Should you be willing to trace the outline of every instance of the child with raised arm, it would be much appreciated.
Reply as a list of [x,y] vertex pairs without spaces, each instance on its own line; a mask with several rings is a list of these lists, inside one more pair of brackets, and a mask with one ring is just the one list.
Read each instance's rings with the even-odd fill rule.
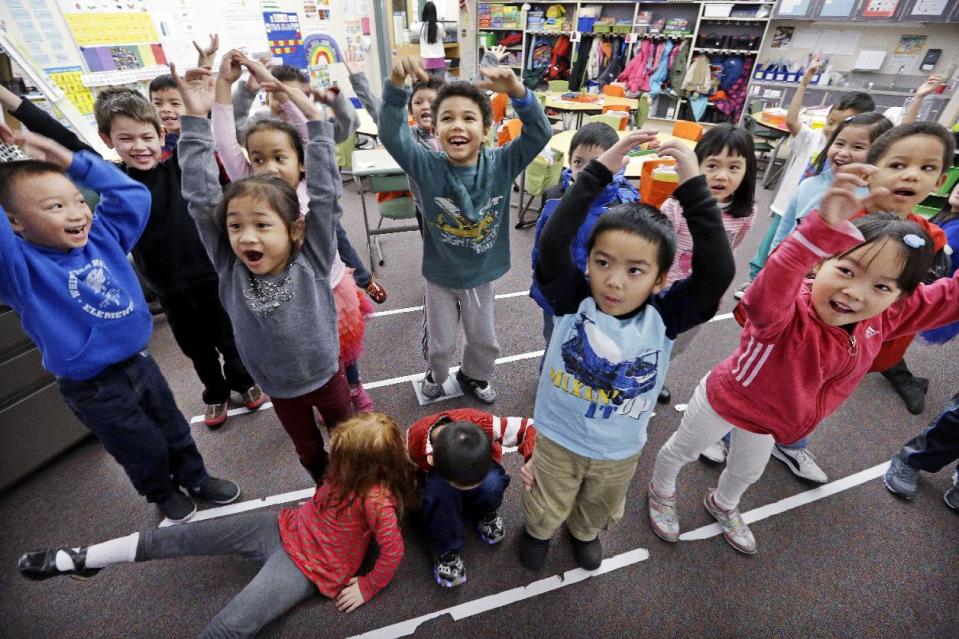
[[[854,226],[849,220],[860,208],[876,206],[895,194],[884,187],[873,187],[866,199],[856,198],[855,190],[880,177],[881,169],[861,164],[848,164],[840,170],[816,213],[808,215],[802,227],[782,242],[741,302],[746,316],[739,347],[700,382],[677,430],[658,452],[648,495],[650,523],[654,532],[668,542],[678,541],[680,529],[677,511],[676,480],[680,470],[719,438],[732,430],[730,452],[716,489],[708,491],[703,505],[721,526],[726,540],[740,552],[751,554],[758,550],[755,538],[738,510],[744,491],[761,476],[775,443],[792,443],[809,434],[847,399],[868,371],[885,340],[959,320],[959,278],[943,279],[930,286],[920,284],[933,261],[934,250],[929,236],[920,226],[885,212],[859,218]],[[813,282],[805,281],[806,273],[819,265]]]
[[[414,468],[406,454],[402,433],[393,420],[376,412],[353,417],[331,434],[331,461],[312,499],[278,513],[267,510],[217,518],[180,526],[154,528],[88,546],[55,548],[26,553],[20,557],[18,568],[22,576],[36,581],[62,576],[91,577],[104,568],[117,564],[192,556],[238,555],[261,565],[254,578],[198,633],[201,638],[253,637],[265,625],[316,593],[333,600],[339,612],[353,612],[390,583],[405,551],[399,523],[404,509],[413,505]],[[361,576],[356,575],[374,539],[379,552],[371,571]]]
[[352,414],[349,388],[339,356],[337,314],[329,279],[336,256],[335,226],[342,212],[339,202],[342,187],[336,162],[331,126],[309,99],[302,102],[310,136],[305,157],[306,186],[309,198],[309,214],[303,218],[296,192],[285,179],[269,174],[252,176],[231,183],[224,192],[217,181],[211,125],[206,116],[213,104],[213,81],[211,72],[201,69],[191,72],[187,80],[177,79],[189,114],[183,116],[178,152],[183,178],[183,195],[219,277],[219,294],[236,330],[237,345],[254,378],[270,395],[280,422],[293,441],[302,464],[319,484],[327,461],[323,441],[313,411],[316,407],[330,431]]
[[734,264],[717,203],[700,172],[694,152],[678,140],[661,145],[657,154],[675,159],[680,183],[675,192],[695,243],[692,274],[665,289],[665,281],[675,253],[675,234],[669,220],[652,206],[636,203],[618,205],[600,217],[587,240],[588,259],[585,274],[575,262],[570,249],[596,195],[606,187],[632,147],[655,139],[655,132],[639,131],[628,135],[586,166],[543,230],[535,278],[557,315],[540,377],[534,415],[537,431],[536,451],[522,473],[528,489],[522,501],[527,522],[519,556],[523,565],[536,571],[544,565],[553,533],[565,521],[572,537],[575,560],[580,567],[590,570],[599,567],[604,552],[597,534],[623,517],[626,493],[646,441],[646,429],[668,369],[670,351],[677,335],[711,318],[734,274]]
[[[415,142],[406,123],[407,91],[402,87],[408,77],[425,81],[427,77],[418,60],[409,57],[396,59],[384,87],[379,131],[384,147],[420,188],[424,220],[423,275],[426,280],[426,345],[430,368],[421,382],[422,394],[433,399],[443,395],[460,319],[467,339],[457,379],[465,391],[485,403],[495,402],[496,394],[490,382],[499,350],[494,325],[494,282],[509,269],[509,212],[512,182],[546,144],[552,131],[539,103],[508,67],[486,67],[479,70],[485,79],[472,84],[461,82],[446,83],[438,92],[431,108],[441,151],[429,151]],[[524,124],[523,135],[506,147],[491,149],[483,147],[491,122],[491,108],[484,89],[507,93]]]
[[[33,147],[45,154],[46,161],[28,160],[0,165],[0,299],[17,311],[24,329],[42,352],[44,367],[57,377],[61,397],[124,469],[137,491],[174,522],[185,521],[196,513],[196,504],[180,490],[184,487],[195,497],[221,504],[233,502],[241,492],[234,482],[210,478],[189,429],[161,372],[146,349],[152,332],[152,318],[127,255],[149,222],[150,191],[89,150],[73,153],[55,142],[34,133],[17,134],[0,123],[0,140]],[[100,193],[95,217],[76,188],[74,181]]]

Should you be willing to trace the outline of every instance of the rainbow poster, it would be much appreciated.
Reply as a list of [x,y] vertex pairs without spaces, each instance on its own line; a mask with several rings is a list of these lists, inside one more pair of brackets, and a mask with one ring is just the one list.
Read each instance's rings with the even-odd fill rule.
[[312,34],[307,37],[304,42],[304,47],[307,53],[308,66],[315,66],[323,64],[331,64],[343,61],[343,57],[336,41],[330,36],[326,34]]
[[267,38],[272,56],[283,59],[283,63],[300,69],[307,68],[306,52],[301,34],[298,15],[294,12],[264,12],[263,17],[266,28]]

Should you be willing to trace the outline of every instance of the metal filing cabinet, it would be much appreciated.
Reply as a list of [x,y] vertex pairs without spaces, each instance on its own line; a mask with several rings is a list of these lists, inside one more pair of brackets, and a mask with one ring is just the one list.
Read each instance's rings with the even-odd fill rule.
[[9,307],[0,304],[0,490],[4,489],[20,478],[39,467],[90,434],[62,401],[53,375],[42,367],[40,352],[21,328],[19,318]]

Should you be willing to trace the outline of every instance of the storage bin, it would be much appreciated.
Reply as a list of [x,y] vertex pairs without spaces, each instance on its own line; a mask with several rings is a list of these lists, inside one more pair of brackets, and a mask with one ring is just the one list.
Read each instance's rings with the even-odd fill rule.
[[616,33],[621,34],[630,33],[632,28],[631,25],[627,24],[623,25],[617,24],[612,26],[612,33]]
[[598,33],[610,33],[612,30],[612,25],[608,24],[594,24],[593,28],[593,32]]
[[593,30],[594,25],[596,21],[596,17],[579,17],[577,24],[577,30],[581,32],[589,32]]

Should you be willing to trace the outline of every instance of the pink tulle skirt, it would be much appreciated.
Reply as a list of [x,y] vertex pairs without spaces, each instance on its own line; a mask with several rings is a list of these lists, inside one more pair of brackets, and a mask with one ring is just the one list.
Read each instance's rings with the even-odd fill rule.
[[352,275],[353,269],[347,268],[339,284],[334,287],[333,294],[337,311],[340,348],[340,362],[345,365],[357,361],[363,352],[365,329],[365,317],[373,312],[374,306],[365,293],[356,285]]

